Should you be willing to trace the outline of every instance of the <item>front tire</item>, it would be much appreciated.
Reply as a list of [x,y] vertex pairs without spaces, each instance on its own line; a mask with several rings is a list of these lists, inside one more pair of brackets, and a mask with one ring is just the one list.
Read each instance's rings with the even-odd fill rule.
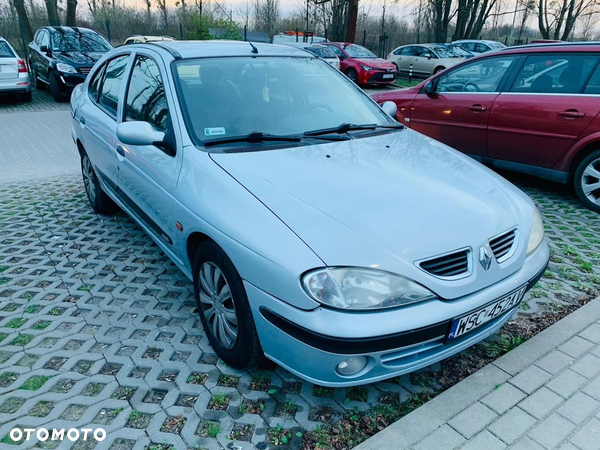
[[351,68],[346,71],[346,73],[347,77],[356,84],[358,84],[358,73],[353,69]]
[[220,247],[212,241],[205,241],[199,246],[194,259],[193,269],[194,293],[201,321],[210,343],[215,352],[226,364],[237,369],[254,369],[262,359],[263,355],[248,299],[242,280],[230,259]]
[[600,213],[600,149],[594,151],[580,162],[575,172],[573,181],[575,191],[582,204],[591,210]]
[[116,205],[108,195],[103,191],[92,164],[87,154],[84,151],[81,156],[81,160],[82,174],[84,186],[90,205],[96,212],[105,215],[109,215],[117,209]]
[[50,91],[53,98],[56,102],[60,103],[65,102],[69,100],[69,96],[64,93],[60,85],[58,78],[53,72],[50,76]]

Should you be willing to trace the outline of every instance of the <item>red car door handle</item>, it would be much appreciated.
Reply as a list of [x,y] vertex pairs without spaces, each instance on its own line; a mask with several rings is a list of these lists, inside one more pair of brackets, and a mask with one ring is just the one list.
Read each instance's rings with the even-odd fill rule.
[[483,112],[487,110],[487,108],[479,104],[475,104],[473,105],[472,105],[468,108],[470,111],[479,112]]
[[561,116],[569,118],[580,118],[585,116],[585,113],[581,112],[577,111],[579,110],[572,109],[574,110],[567,110],[559,113]]

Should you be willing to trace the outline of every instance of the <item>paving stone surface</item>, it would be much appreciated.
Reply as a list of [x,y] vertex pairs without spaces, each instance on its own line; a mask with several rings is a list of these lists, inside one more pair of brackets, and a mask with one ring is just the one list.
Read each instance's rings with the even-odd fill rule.
[[[96,215],[87,203],[79,176],[70,175],[79,164],[69,132],[68,110],[53,111],[9,113],[0,119],[0,142],[0,445],[10,448],[6,436],[13,426],[78,427],[105,427],[109,437],[96,448],[224,448],[269,448],[269,432],[278,426],[300,432],[321,426],[318,411],[328,405],[337,418],[354,409],[365,411],[390,398],[402,401],[426,389],[416,377],[405,376],[357,389],[325,389],[300,380],[270,363],[251,373],[230,369],[213,354],[198,319],[190,283],[143,232],[122,212],[110,217]],[[566,400],[577,393],[585,396],[588,410],[600,399],[600,383],[588,380],[596,372],[600,334],[599,323],[587,327],[572,341],[564,340],[558,354],[547,353],[536,364],[536,374],[547,374],[548,380],[515,378],[499,388],[507,397],[497,399],[491,391],[474,411],[486,412],[473,425],[467,422],[469,412],[455,422],[458,430],[449,425],[438,433],[450,444],[460,445],[474,441],[500,449],[507,443],[494,433],[495,423],[512,410],[537,422],[544,410],[526,411],[531,405],[519,406],[529,391],[535,392],[546,382],[545,409],[576,425],[576,440],[586,446],[595,429]],[[581,207],[566,189],[516,177],[511,179],[533,197],[543,213],[553,258],[544,279],[526,297],[519,314],[526,315],[563,308],[600,283],[600,218]],[[70,169],[64,174],[43,170],[52,158]],[[8,156],[4,149],[22,152],[19,158]],[[552,405],[556,394],[565,400],[564,405]],[[19,446],[26,449],[42,443],[34,440]],[[290,448],[299,448],[301,439],[294,436]],[[78,441],[72,448],[94,448]],[[50,173],[63,176],[36,179]],[[215,408],[215,398],[223,407]],[[423,448],[435,441],[424,441]]]
[[48,91],[39,91],[34,88],[32,91],[32,102],[24,102],[17,98],[10,96],[0,96],[0,114],[22,112],[45,111],[54,111],[69,110],[69,102],[59,103],[55,102]]
[[[450,406],[447,400],[452,398],[452,391],[456,389],[467,389],[476,383],[477,373],[468,378],[357,447],[356,450],[377,450],[385,442],[398,442],[396,450],[421,448],[425,441],[428,448],[468,449],[472,448],[483,449],[507,448],[528,450],[547,449],[600,450],[600,371],[589,372],[583,377],[570,369],[594,355],[600,348],[596,342],[587,341],[586,350],[578,355],[572,362],[551,374],[540,376],[540,368],[531,364],[541,364],[548,359],[548,354],[536,359],[532,358],[530,363],[506,382],[499,385],[489,383],[487,392],[472,404],[449,419],[439,419]],[[503,359],[514,359],[517,352],[523,357],[535,355],[541,342],[557,339],[565,344],[590,336],[600,322],[600,296],[492,364],[501,365]],[[436,423],[426,435],[418,434],[405,425],[421,418],[429,417]],[[482,408],[483,404],[497,410],[501,415],[491,414]],[[541,384],[522,382],[533,378],[543,380]],[[505,405],[514,404],[517,398],[525,398],[513,407],[507,410]],[[553,385],[569,385],[568,389],[552,389]],[[582,378],[574,382],[573,375],[562,377],[570,373]],[[513,400],[502,402],[500,397],[505,396]],[[570,343],[562,348],[572,348]],[[515,389],[521,392],[516,396]]]

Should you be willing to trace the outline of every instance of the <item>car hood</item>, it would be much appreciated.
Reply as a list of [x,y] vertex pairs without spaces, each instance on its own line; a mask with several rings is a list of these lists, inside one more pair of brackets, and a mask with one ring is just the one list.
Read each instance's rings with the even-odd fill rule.
[[374,267],[408,276],[426,286],[444,298],[452,298],[479,290],[513,273],[522,266],[525,257],[526,239],[520,239],[516,253],[508,262],[484,272],[473,266],[472,276],[450,282],[436,278],[420,269],[415,263],[420,260],[467,247],[471,248],[474,255],[493,237],[518,225],[520,237],[528,236],[533,213],[533,202],[510,183],[474,161],[444,145],[411,130],[407,129],[372,137],[312,146],[242,153],[211,153],[212,159],[247,189],[275,214],[329,266],[349,266]]
[[99,59],[103,57],[105,53],[101,52],[62,52],[54,51],[53,56],[56,60],[58,62],[69,64],[77,66],[93,66]]
[[395,69],[395,68],[394,64],[389,62],[386,60],[379,58],[373,59],[369,58],[361,59],[355,58],[355,59],[358,63],[370,66],[375,68],[382,69]]

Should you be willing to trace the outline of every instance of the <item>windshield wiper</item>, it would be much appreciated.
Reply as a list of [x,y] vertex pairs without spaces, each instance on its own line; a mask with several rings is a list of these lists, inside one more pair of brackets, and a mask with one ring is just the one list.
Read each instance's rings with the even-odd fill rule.
[[308,137],[316,139],[329,140],[348,140],[349,138],[345,136],[339,136],[323,137],[304,134],[305,135],[276,135],[260,132],[252,132],[252,133],[245,135],[217,138],[204,141],[203,143],[205,147],[223,144],[242,142],[253,143],[274,142],[278,141],[289,142],[300,142]]
[[332,133],[343,134],[352,131],[373,130],[378,128],[389,129],[401,129],[406,128],[401,124],[380,125],[374,124],[363,124],[359,125],[355,124],[344,123],[336,127],[327,128],[305,132],[304,135],[307,136],[318,136]]

